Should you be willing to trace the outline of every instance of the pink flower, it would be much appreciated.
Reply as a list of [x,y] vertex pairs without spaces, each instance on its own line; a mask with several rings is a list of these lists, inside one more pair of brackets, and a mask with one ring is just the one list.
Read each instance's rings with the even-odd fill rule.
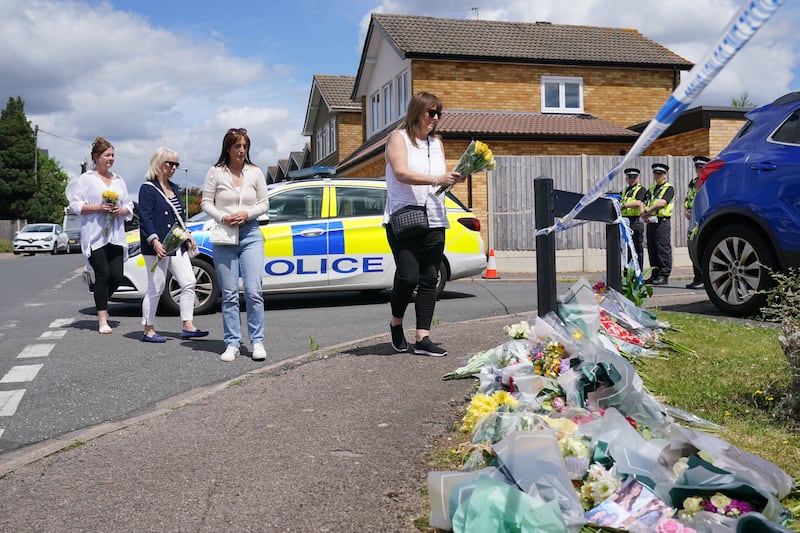
[[696,533],[696,530],[687,526],[685,526],[678,521],[671,518],[658,525],[657,533]]

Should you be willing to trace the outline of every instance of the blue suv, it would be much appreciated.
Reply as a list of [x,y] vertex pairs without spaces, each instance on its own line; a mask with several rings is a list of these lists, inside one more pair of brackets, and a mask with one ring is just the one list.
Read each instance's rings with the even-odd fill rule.
[[688,244],[691,258],[701,269],[707,294],[716,307],[729,314],[739,316],[754,315],[765,304],[766,296],[758,292],[771,286],[772,280],[768,270],[781,271],[800,266],[800,92],[792,92],[745,114],[747,121],[725,149],[702,170],[697,183],[697,195],[694,201]]

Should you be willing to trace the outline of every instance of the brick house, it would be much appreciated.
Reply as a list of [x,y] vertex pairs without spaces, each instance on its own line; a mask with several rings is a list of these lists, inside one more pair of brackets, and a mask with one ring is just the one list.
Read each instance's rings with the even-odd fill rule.
[[362,104],[351,99],[356,76],[314,74],[302,134],[310,137],[310,158],[312,166],[334,166],[342,159],[356,150],[363,143],[362,130]]
[[[311,136],[312,164],[334,164],[338,175],[348,177],[382,177],[385,173],[384,149],[388,135],[403,119],[410,95],[429,90],[443,99],[444,113],[438,127],[451,168],[472,138],[488,143],[495,155],[620,155],[626,152],[679,83],[681,71],[689,70],[693,64],[633,29],[480,20],[452,19],[388,14],[372,14],[356,76],[315,76],[303,134]],[[644,155],[717,154],[743,122],[743,111],[698,108],[689,110]],[[453,190],[486,224],[488,200],[485,175],[481,174]],[[336,151],[317,152],[326,139],[320,128],[335,116]],[[343,94],[346,82],[351,84],[351,94]]]

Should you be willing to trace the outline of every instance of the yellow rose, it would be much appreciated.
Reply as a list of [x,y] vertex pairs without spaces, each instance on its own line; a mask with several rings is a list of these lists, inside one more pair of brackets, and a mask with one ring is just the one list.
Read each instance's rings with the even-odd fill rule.
[[710,499],[711,503],[718,509],[724,513],[726,507],[731,504],[732,500],[728,497],[721,493],[715,493]]
[[689,497],[684,500],[683,504],[683,508],[687,511],[692,513],[697,512],[703,509],[702,505],[702,501],[703,501],[701,497]]

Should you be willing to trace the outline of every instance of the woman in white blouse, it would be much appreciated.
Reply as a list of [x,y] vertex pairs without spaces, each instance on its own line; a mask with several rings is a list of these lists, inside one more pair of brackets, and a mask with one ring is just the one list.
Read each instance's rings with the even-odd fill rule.
[[[450,186],[465,179],[461,174],[447,171],[442,141],[436,134],[436,127],[442,115],[442,104],[438,97],[430,93],[422,92],[413,96],[409,103],[405,120],[389,136],[385,153],[386,167],[387,199],[384,216],[387,238],[393,253],[396,269],[390,301],[391,309],[390,330],[392,347],[398,352],[407,352],[408,346],[403,330],[403,317],[416,287],[417,293],[415,300],[416,330],[413,351],[416,355],[445,356],[447,351],[430,340],[430,331],[436,300],[436,283],[445,243],[445,231],[449,226],[445,204],[445,195],[436,195],[435,191],[441,186]],[[390,220],[391,214],[408,205],[425,206],[429,229],[413,237],[401,238],[394,234]]]
[[252,163],[249,156],[250,140],[244,128],[232,128],[227,131],[223,139],[222,150],[217,162],[208,172],[204,182],[201,209],[219,224],[223,224],[238,229],[238,244],[213,244],[213,258],[221,289],[224,340],[226,347],[220,359],[227,362],[234,361],[239,354],[241,338],[241,319],[239,309],[239,272],[241,271],[246,307],[248,335],[252,346],[252,359],[257,360],[267,359],[264,344],[264,305],[262,291],[262,279],[265,255],[263,237],[257,218],[267,212],[268,206],[266,179],[260,168]]
[[110,170],[114,162],[114,148],[105,138],[97,137],[92,146],[91,157],[95,167],[67,184],[66,191],[70,212],[81,215],[81,249],[88,263],[87,270],[94,271],[94,298],[98,322],[99,334],[110,334],[112,330],[108,323],[108,299],[116,291],[123,279],[123,264],[128,254],[124,222],[133,220],[133,202],[129,196],[125,182],[121,177]]

